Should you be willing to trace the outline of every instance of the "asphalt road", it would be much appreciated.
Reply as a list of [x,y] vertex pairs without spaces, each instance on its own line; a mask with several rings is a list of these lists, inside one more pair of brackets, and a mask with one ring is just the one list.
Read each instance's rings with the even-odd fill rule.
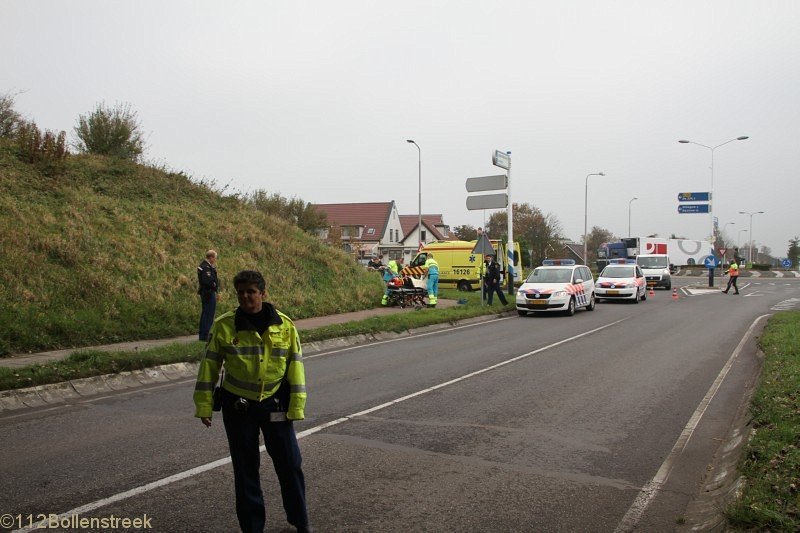
[[[512,317],[326,353],[305,354],[309,396],[306,421],[296,424],[303,452],[310,514],[318,531],[674,531],[701,487],[707,467],[722,445],[746,390],[754,381],[758,367],[754,338],[765,322],[756,318],[800,304],[800,280],[745,281],[740,296],[698,292],[674,300],[663,290],[638,305],[615,302],[599,304],[596,310],[569,316]],[[236,531],[231,468],[220,418],[207,430],[192,414],[192,379],[82,400],[72,404],[0,415],[0,514],[9,513],[19,527],[44,515],[76,512],[81,517],[147,517],[154,531]],[[262,477],[268,508],[269,531],[288,531],[269,458],[263,453]]]

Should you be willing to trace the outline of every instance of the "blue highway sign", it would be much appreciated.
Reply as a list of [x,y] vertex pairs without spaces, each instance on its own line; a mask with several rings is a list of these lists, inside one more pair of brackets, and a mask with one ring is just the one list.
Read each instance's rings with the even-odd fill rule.
[[685,192],[683,193],[678,193],[678,201],[683,202],[708,202],[710,198],[709,192]]
[[678,207],[678,214],[690,214],[705,213],[709,213],[709,204],[679,204]]

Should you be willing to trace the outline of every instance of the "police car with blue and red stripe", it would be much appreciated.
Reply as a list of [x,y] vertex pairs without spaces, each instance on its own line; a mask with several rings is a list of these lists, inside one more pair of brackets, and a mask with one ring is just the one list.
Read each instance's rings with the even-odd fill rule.
[[577,309],[584,308],[589,311],[594,310],[596,300],[594,279],[589,268],[583,265],[577,265],[575,261],[570,259],[546,259],[541,266],[535,268],[516,292],[516,308],[520,316],[525,316],[530,312],[563,312],[570,316],[574,315]]
[[636,303],[647,299],[647,282],[641,268],[634,259],[612,259],[600,274],[596,282],[596,296],[598,301],[615,299],[630,300]]

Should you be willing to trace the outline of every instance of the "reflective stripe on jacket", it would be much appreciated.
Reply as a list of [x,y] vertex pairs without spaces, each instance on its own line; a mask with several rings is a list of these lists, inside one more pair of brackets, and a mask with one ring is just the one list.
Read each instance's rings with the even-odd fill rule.
[[217,317],[211,331],[211,337],[199,366],[197,382],[194,393],[195,417],[212,417],[213,390],[223,363],[225,371],[222,387],[229,392],[250,400],[261,401],[275,394],[285,375],[289,386],[289,403],[286,418],[293,420],[304,420],[304,408],[306,400],[306,385],[299,336],[293,322],[285,315],[277,310],[281,323],[268,326],[263,338],[254,330],[236,331],[234,310]]

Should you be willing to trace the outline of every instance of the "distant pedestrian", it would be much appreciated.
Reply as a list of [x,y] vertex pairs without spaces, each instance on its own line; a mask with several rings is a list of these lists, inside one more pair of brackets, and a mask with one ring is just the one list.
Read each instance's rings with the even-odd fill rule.
[[[303,420],[307,394],[303,360],[298,332],[292,321],[266,300],[266,282],[261,273],[251,270],[238,272],[233,281],[239,304],[238,308],[222,314],[213,326],[211,336],[200,363],[194,394],[195,414],[207,428],[212,425],[214,388],[221,368],[225,370],[221,385],[221,410],[233,468],[237,519],[242,532],[264,532],[266,517],[260,474],[259,434],[263,434],[264,443],[278,478],[286,520],[300,532],[311,531],[306,505],[304,474],[301,467],[302,459],[293,424],[293,420]],[[218,485],[206,487],[204,498],[215,505],[226,498]]]
[[199,327],[199,340],[204,342],[208,340],[211,327],[214,319],[218,293],[218,281],[216,265],[217,261],[217,252],[209,249],[206,253],[205,258],[198,267],[198,277],[199,287],[197,292],[200,296],[202,309],[201,311]]
[[486,256],[487,260],[484,280],[488,297],[488,305],[492,305],[493,301],[493,296],[496,292],[503,306],[509,305],[503,293],[500,281],[501,279],[501,273],[499,264],[494,261],[494,256],[490,254]]
[[383,255],[377,256],[373,255],[369,262],[368,261],[367,269],[371,271],[381,271],[384,266],[382,260]]
[[737,262],[734,260],[730,265],[727,273],[729,276],[729,278],[726,289],[722,291],[727,294],[732,285],[735,291],[734,294],[739,294],[737,282],[739,274],[739,268]]

